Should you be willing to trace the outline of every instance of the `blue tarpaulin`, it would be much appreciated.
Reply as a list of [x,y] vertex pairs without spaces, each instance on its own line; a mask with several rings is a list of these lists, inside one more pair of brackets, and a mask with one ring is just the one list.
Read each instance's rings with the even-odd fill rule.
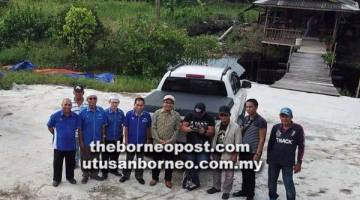
[[[68,73],[65,74],[60,72],[58,73],[53,73],[56,74],[63,74],[66,76],[73,78],[88,78],[93,79],[106,83],[110,83],[114,82],[114,74],[110,73],[102,73],[98,74],[90,73],[79,73],[74,71],[74,73]],[[35,67],[36,69],[36,65],[27,60],[24,60],[14,65],[9,69],[13,71],[24,70],[30,70],[30,71],[34,70]],[[38,70],[36,71],[40,71],[42,70]],[[71,70],[67,70],[69,71],[71,72]],[[56,69],[53,70],[56,71]],[[1,78],[1,74],[0,76]]]
[[94,73],[85,73],[81,74],[67,74],[66,76],[73,78],[89,78],[97,80],[103,82],[107,83],[111,83],[114,82],[114,74],[110,73],[92,74]]
[[27,60],[24,60],[14,65],[9,69],[13,71],[24,70],[33,70],[36,66],[34,64]]

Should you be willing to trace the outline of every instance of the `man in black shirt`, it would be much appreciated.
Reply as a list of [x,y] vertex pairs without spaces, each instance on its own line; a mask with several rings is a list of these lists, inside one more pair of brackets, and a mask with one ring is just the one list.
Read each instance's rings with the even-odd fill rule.
[[[302,127],[292,121],[293,115],[291,109],[287,108],[282,108],[280,112],[280,117],[281,123],[274,125],[272,129],[268,145],[267,156],[267,163],[269,164],[268,173],[268,180],[269,194],[270,200],[275,200],[278,198],[277,189],[277,180],[281,169],[284,185],[286,190],[286,194],[287,200],[295,200],[296,196],[295,186],[293,180],[293,172],[296,173],[300,172],[301,170],[302,159],[304,154],[304,132]],[[296,162],[295,164],[295,158],[296,148],[298,150]]]
[[[181,129],[186,135],[187,143],[194,145],[197,144],[203,144],[209,141],[214,134],[214,130],[215,122],[214,118],[209,115],[206,111],[206,106],[202,103],[197,103],[195,106],[194,111],[185,116]],[[199,173],[199,169],[192,169],[184,171],[184,176],[182,186],[186,189],[190,191],[196,189],[200,187]],[[187,152],[185,155],[185,159],[188,160],[193,161],[195,165],[199,165],[200,162],[209,160],[209,152],[198,152],[200,153],[192,152]]]

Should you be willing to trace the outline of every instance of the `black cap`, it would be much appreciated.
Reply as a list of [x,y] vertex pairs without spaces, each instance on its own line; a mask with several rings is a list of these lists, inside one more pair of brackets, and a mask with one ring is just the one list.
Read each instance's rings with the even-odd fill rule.
[[226,106],[221,106],[219,109],[219,113],[225,113],[230,115],[231,114],[230,111],[231,110],[230,107]]
[[205,104],[200,102],[201,103],[197,103],[194,108],[196,110],[197,109],[202,110],[199,112],[203,112],[206,111],[206,107]]
[[73,89],[75,90],[73,91],[79,92],[83,92],[84,91],[84,87],[79,85],[75,85]]

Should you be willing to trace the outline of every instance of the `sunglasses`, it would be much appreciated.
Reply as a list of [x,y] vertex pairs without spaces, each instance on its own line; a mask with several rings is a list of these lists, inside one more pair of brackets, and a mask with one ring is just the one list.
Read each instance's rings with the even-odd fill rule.
[[97,98],[95,97],[92,97],[88,98],[88,100],[97,100]]
[[219,116],[222,117],[226,117],[231,116],[229,114],[225,113],[220,113]]

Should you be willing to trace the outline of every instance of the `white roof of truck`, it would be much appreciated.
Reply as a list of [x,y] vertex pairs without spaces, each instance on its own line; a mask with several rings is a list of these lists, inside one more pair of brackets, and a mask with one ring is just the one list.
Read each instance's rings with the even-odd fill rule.
[[191,75],[203,75],[205,79],[216,80],[221,80],[221,77],[224,70],[224,68],[210,66],[196,65],[184,65],[177,68],[173,71],[171,73],[171,77],[185,77],[190,74]]

